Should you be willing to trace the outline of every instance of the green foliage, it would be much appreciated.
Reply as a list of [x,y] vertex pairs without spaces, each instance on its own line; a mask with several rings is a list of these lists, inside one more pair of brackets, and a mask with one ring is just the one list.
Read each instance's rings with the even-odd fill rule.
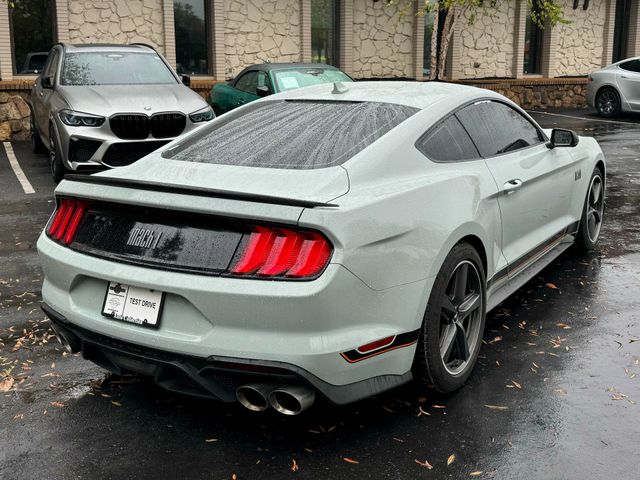
[[[491,14],[491,10],[496,8],[501,3],[508,0],[412,0],[410,4],[414,1],[422,2],[422,6],[418,10],[418,16],[423,16],[429,13],[441,10],[446,11],[455,7],[468,11],[469,24],[473,24],[477,18],[479,12],[486,14]],[[553,26],[559,23],[564,24],[571,23],[563,18],[563,8],[554,0],[528,0],[531,18],[541,29],[548,25]],[[397,0],[388,0],[387,3],[392,4],[397,3]]]

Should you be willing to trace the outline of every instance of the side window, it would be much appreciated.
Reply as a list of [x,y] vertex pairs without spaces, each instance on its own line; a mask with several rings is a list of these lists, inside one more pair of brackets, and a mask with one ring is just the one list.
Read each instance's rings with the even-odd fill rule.
[[633,72],[640,73],[640,60],[630,60],[632,61],[625,62],[621,64],[620,63],[620,68],[624,69],[625,70]]
[[455,115],[451,115],[450,117],[430,131],[418,140],[416,147],[425,155],[432,160],[445,162],[469,160],[481,158],[471,139]]
[[251,71],[246,73],[241,77],[238,80],[235,85],[235,88],[248,93],[255,94],[258,84],[258,71]]
[[540,132],[531,122],[515,109],[503,103],[492,101],[482,101],[464,108],[455,114],[458,119],[469,133],[480,153],[484,157],[489,157],[517,150],[541,143],[543,138]]

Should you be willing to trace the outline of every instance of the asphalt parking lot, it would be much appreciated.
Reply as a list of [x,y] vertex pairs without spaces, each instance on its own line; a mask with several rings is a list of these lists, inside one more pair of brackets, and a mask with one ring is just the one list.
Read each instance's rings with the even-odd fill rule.
[[449,397],[435,397],[408,386],[340,409],[321,402],[298,417],[285,417],[272,411],[257,415],[237,405],[194,399],[166,392],[136,376],[114,377],[78,357],[63,354],[39,308],[41,275],[35,248],[36,240],[51,212],[53,185],[45,156],[31,154],[28,143],[13,143],[14,156],[25,174],[21,185],[6,145],[0,145],[0,374],[0,385],[9,390],[0,394],[0,479],[29,478],[213,478],[484,478],[527,479],[637,478],[640,433],[640,117],[605,121],[579,111],[559,111],[533,114],[544,127],[564,127],[598,138],[608,160],[607,210],[600,248],[593,254],[567,253],[489,315],[480,362],[465,389]]

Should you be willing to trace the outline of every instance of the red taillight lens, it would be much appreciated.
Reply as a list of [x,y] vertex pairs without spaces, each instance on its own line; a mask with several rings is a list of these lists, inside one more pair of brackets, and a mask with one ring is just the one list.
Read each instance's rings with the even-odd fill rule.
[[332,246],[324,236],[317,232],[298,231],[261,226],[255,226],[244,249],[241,253],[241,257],[231,269],[231,273],[239,275],[250,275],[254,274],[263,277],[280,277],[297,278],[314,277],[325,268],[331,256]]
[[65,244],[71,243],[86,210],[86,203],[67,198],[61,199],[58,207],[48,228],[47,233],[51,238],[61,241]]
[[389,336],[361,346],[357,348],[357,351],[361,353],[368,353],[382,348],[391,345],[394,341],[396,337],[394,336]]

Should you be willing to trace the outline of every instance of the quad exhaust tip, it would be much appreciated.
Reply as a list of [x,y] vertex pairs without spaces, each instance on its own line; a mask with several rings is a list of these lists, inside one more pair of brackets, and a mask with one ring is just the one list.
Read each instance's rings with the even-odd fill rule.
[[315,398],[315,394],[314,390],[308,387],[300,385],[291,385],[274,388],[274,385],[259,383],[240,386],[236,391],[236,398],[244,407],[252,411],[260,412],[265,410],[271,406],[278,412],[290,416],[297,415],[313,405]]
[[274,386],[267,384],[249,384],[239,387],[236,391],[236,398],[244,407],[252,411],[264,411],[270,406],[268,398],[270,392],[273,390]]
[[79,337],[73,333],[52,323],[52,327],[54,331],[56,337],[59,342],[67,352],[73,354],[78,353],[81,349],[81,341]]
[[315,393],[313,389],[299,385],[292,386],[284,386],[274,390],[269,395],[269,401],[272,407],[277,411],[285,415],[297,415],[313,405],[315,398]]

